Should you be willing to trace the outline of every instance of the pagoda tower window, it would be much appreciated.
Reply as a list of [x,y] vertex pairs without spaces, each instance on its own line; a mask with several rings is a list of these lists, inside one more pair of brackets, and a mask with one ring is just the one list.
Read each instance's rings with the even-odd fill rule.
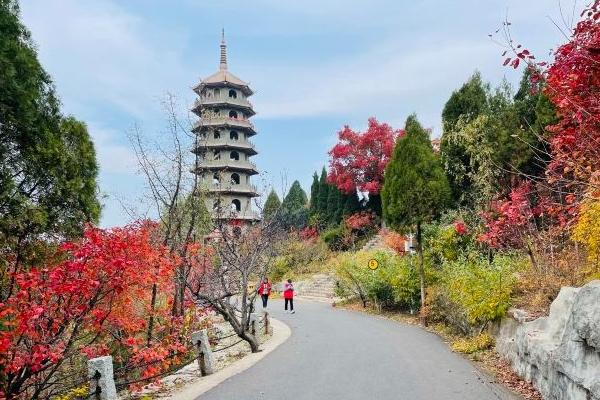
[[216,88],[214,90],[214,95],[215,97],[219,97],[220,95],[220,89]]
[[221,155],[219,150],[214,150],[213,153],[213,160],[219,160],[221,159]]
[[230,98],[236,99],[237,97],[237,92],[235,90],[231,89],[232,90],[229,90],[228,94]]
[[236,111],[232,110],[230,111],[229,112],[229,117],[232,118],[237,119],[238,117],[238,115]]
[[219,210],[221,206],[220,201],[221,200],[216,200],[215,202],[214,200],[213,206],[213,210]]
[[214,133],[214,139],[220,139],[221,135],[220,136],[220,132],[219,130],[215,130]]
[[233,160],[239,160],[239,153],[236,151],[232,151],[230,154],[230,159]]
[[240,183],[240,175],[236,173],[233,173],[231,176],[231,183],[237,185],[241,184]]
[[219,173],[215,173],[213,174],[213,178],[212,180],[214,185],[218,185],[220,182],[220,177]]
[[230,139],[233,140],[237,141],[239,138],[238,132],[236,131],[231,131],[230,134]]
[[241,210],[241,204],[240,200],[236,199],[233,199],[231,203],[231,210],[235,212],[240,212]]

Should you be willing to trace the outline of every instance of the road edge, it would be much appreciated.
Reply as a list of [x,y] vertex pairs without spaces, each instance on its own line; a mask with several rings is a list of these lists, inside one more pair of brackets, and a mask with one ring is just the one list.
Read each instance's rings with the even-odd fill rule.
[[282,322],[274,318],[270,318],[270,322],[273,329],[273,334],[271,338],[262,345],[262,351],[257,353],[251,353],[240,360],[211,375],[201,378],[170,394],[166,399],[173,400],[194,400],[211,389],[215,387],[224,381],[246,370],[255,364],[286,341],[291,335],[291,330],[289,326]]

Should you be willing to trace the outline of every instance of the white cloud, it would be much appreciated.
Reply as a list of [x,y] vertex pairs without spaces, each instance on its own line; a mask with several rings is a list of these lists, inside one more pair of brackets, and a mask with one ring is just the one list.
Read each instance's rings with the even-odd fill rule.
[[88,129],[94,142],[101,173],[111,173],[135,175],[137,171],[137,160],[135,154],[130,146],[120,144],[118,138],[122,135],[111,129],[102,127],[93,123],[88,123]]

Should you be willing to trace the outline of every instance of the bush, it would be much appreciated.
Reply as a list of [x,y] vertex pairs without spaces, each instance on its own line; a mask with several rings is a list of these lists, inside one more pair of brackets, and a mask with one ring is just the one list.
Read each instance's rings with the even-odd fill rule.
[[[401,257],[385,252],[359,252],[342,254],[332,259],[331,262],[339,280],[338,295],[345,298],[356,297],[360,298],[364,306],[370,303],[379,308],[413,310],[418,309],[420,284],[416,268],[411,267],[411,257]],[[367,267],[369,259],[376,259],[380,264],[374,272]]]
[[280,280],[284,277],[293,277],[304,274],[322,271],[326,267],[326,262],[330,255],[327,245],[322,241],[317,239],[301,240],[299,235],[292,235],[278,250],[278,254],[270,268],[269,275],[272,281],[276,282]]
[[464,334],[469,334],[477,330],[481,331],[488,322],[496,320],[504,316],[511,303],[511,295],[517,282],[515,273],[526,265],[526,261],[520,258],[505,256],[499,256],[490,264],[484,259],[467,260],[463,259],[452,262],[447,262],[439,273],[437,285],[430,289],[426,313],[429,318],[447,323]]
[[467,354],[471,354],[479,351],[484,350],[491,348],[494,344],[494,339],[490,335],[486,333],[482,333],[473,337],[465,338],[461,338],[452,343],[452,347],[453,351],[462,353]]
[[335,251],[343,251],[348,250],[351,246],[352,241],[350,237],[351,233],[343,224],[335,228],[331,228],[322,233],[321,238],[326,243],[330,250]]

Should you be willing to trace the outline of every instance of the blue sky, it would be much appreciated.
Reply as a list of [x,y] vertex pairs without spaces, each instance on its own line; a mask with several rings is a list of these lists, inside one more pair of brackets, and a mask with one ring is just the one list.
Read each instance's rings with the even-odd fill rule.
[[266,182],[281,192],[283,175],[289,184],[297,178],[308,191],[312,172],[327,164],[327,150],[335,143],[336,133],[345,123],[361,130],[371,115],[400,128],[408,114],[416,112],[423,125],[432,128],[434,137],[440,135],[441,111],[449,95],[477,69],[494,85],[504,77],[516,84],[521,74],[502,67],[501,47],[486,36],[499,28],[506,15],[512,23],[512,36],[543,57],[565,39],[550,19],[562,27],[569,25],[573,8],[582,9],[582,0],[463,0],[449,1],[417,0],[371,0],[367,1],[323,0],[286,1],[278,0],[122,0],[22,0],[22,16],[38,46],[41,61],[54,80],[65,111],[86,122],[97,148],[104,208],[101,225],[118,226],[130,221],[121,204],[145,205],[139,197],[145,190],[125,133],[137,123],[148,136],[160,140],[166,126],[159,101],[168,91],[177,96],[183,114],[195,98],[191,86],[218,69],[220,29],[225,28],[228,45],[229,70],[250,83],[256,94],[251,98],[258,114],[253,118],[259,134],[253,139],[260,154],[254,158]]

